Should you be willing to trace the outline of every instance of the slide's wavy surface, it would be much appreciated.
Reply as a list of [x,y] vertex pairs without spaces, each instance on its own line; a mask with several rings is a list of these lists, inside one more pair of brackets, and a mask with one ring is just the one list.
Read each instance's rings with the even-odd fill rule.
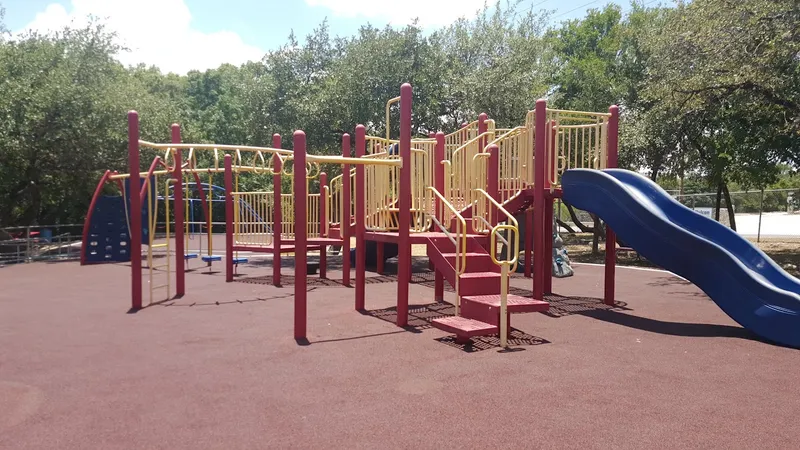
[[758,248],[729,228],[682,205],[651,180],[634,172],[618,169],[598,170],[577,169],[565,171],[562,179],[563,200],[577,208],[594,213],[606,221],[624,242],[650,261],[692,282],[704,291],[724,312],[741,325],[768,340],[781,344],[800,348],[800,281],[787,273]]

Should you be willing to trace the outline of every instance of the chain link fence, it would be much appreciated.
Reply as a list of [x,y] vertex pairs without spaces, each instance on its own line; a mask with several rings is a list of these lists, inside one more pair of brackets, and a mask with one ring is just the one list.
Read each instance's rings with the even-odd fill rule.
[[[727,203],[722,195],[719,222],[733,228],[735,223],[736,231],[745,237],[754,238],[758,241],[765,239],[773,241],[800,241],[800,189],[773,189],[761,191],[739,191],[730,193],[731,200],[734,217],[730,217]],[[671,192],[674,198],[686,206],[707,217],[716,219],[716,193],[700,193],[679,195],[675,192]]]
[[80,256],[83,224],[67,224],[65,225],[50,225],[0,228],[0,267],[13,264],[38,261],[48,261],[77,260]]

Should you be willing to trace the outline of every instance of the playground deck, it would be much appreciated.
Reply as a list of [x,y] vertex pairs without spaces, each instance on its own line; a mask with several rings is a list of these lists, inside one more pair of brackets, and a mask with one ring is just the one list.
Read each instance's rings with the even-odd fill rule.
[[[513,351],[500,354],[494,341],[484,338],[468,349],[455,344],[448,334],[429,326],[430,318],[453,312],[447,305],[433,303],[433,274],[415,273],[411,287],[411,326],[406,332],[392,325],[397,285],[392,276],[368,275],[365,315],[353,311],[353,291],[338,284],[337,258],[330,257],[329,280],[309,279],[309,346],[298,346],[292,339],[292,258],[284,259],[285,286],[270,287],[267,258],[241,267],[237,282],[225,284],[221,264],[209,275],[197,271],[187,274],[187,298],[128,314],[130,268],[122,264],[81,268],[75,263],[17,265],[0,271],[0,448],[170,448],[582,448],[797,448],[800,444],[796,422],[800,409],[796,386],[800,352],[759,342],[735,323],[693,286],[666,273],[619,268],[616,307],[610,310],[595,298],[602,293],[603,267],[580,265],[574,278],[556,279],[549,313],[514,316]],[[530,279],[514,278],[511,293],[523,294],[530,289]]]

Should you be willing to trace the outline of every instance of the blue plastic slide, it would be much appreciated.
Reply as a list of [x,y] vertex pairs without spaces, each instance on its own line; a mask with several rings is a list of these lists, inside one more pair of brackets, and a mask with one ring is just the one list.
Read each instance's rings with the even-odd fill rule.
[[800,281],[787,273],[759,249],[731,229],[680,204],[654,182],[634,172],[618,169],[598,170],[577,169],[565,171],[562,179],[563,200],[577,208],[594,213],[606,221],[624,242],[650,261],[692,282],[700,288],[727,314],[745,328],[770,341],[793,347],[800,347]]

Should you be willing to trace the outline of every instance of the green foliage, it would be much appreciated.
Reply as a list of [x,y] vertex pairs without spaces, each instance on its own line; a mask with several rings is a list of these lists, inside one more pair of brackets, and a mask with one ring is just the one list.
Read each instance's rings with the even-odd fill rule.
[[[105,169],[127,171],[125,112],[134,109],[140,112],[142,140],[168,141],[170,123],[180,123],[184,141],[271,145],[273,132],[283,136],[283,148],[291,148],[293,131],[306,130],[309,153],[340,154],[342,133],[353,133],[356,124],[365,124],[369,134],[385,134],[385,104],[405,81],[414,85],[413,130],[417,136],[440,130],[450,132],[485,111],[501,128],[519,125],[537,98],[546,97],[554,107],[605,112],[611,103],[621,105],[620,165],[647,171],[666,186],[681,177],[683,192],[714,192],[721,186],[735,190],[757,190],[794,182],[790,174],[800,161],[800,30],[800,8],[795,0],[695,0],[672,8],[646,7],[636,2],[625,15],[617,4],[591,11],[583,18],[548,27],[548,13],[521,10],[524,2],[497,3],[439,30],[422,30],[416,23],[400,28],[363,25],[354,36],[332,38],[326,21],[300,40],[292,34],[285,45],[266,54],[261,61],[180,75],[165,75],[152,66],[123,67],[114,57],[120,50],[114,35],[96,24],[51,35],[8,36],[0,6],[0,75],[4,91],[0,103],[0,226],[81,221],[98,178]],[[270,189],[273,177],[252,174],[240,178],[242,190]],[[392,108],[390,135],[397,137],[399,130],[397,107]],[[156,153],[142,151],[141,164],[145,169]],[[751,210],[751,200],[734,199],[739,210]],[[330,178],[340,173],[337,165],[324,167]],[[206,182],[223,183],[216,175]]]

